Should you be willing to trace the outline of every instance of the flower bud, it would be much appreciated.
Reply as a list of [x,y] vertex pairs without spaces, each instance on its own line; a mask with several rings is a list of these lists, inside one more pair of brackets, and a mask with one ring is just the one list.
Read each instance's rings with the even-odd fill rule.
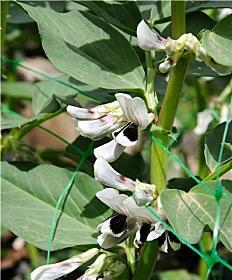
[[86,270],[85,275],[94,276],[96,276],[97,277],[101,272],[104,266],[106,258],[107,258],[107,254],[103,254],[99,255],[97,259],[95,261],[89,268],[90,269]]
[[159,65],[159,71],[162,73],[166,73],[172,68],[173,64],[169,58],[165,59],[165,61]]
[[72,258],[73,259],[74,259],[78,262],[79,262],[83,264],[85,263],[91,259],[99,253],[99,249],[95,248],[91,248],[93,249],[90,249],[82,253],[77,256]]

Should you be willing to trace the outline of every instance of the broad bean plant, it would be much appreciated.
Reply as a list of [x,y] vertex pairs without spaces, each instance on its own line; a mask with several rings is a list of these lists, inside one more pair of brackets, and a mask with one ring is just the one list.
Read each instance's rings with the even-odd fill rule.
[[[231,176],[232,158],[232,86],[231,82],[232,62],[232,10],[230,1],[110,1],[83,1],[45,2],[18,1],[7,13],[7,3],[3,17],[5,34],[8,12],[16,10],[36,24],[44,52],[49,60],[60,72],[59,76],[51,77],[46,73],[36,72],[47,80],[35,83],[31,102],[34,116],[27,118],[14,111],[4,98],[2,114],[2,197],[2,225],[39,249],[47,251],[47,262],[37,267],[32,265],[31,280],[51,280],[69,276],[77,272],[76,279],[143,279],[209,279],[215,271],[215,265],[230,271],[229,254],[232,250]],[[61,163],[57,160],[44,159],[35,151],[31,151],[24,142],[24,137],[36,127],[41,127],[42,123],[61,114],[69,115],[70,130],[77,130],[78,136],[75,142],[69,143],[60,136],[48,131],[65,143],[66,147],[62,154],[67,160]],[[166,260],[171,261],[186,250],[198,258],[194,275],[178,270],[168,278],[168,269],[160,273],[159,264]],[[14,57],[7,56],[7,48],[2,55],[2,64],[27,67]],[[52,252],[72,247],[66,259],[51,259]],[[7,95],[7,79],[3,84],[3,95]],[[57,9],[56,4],[64,5],[63,10]]]

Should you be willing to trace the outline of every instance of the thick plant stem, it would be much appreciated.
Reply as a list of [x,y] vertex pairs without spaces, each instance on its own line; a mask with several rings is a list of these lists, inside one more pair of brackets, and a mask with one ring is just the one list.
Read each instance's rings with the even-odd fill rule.
[[171,22],[172,38],[174,39],[178,39],[181,35],[185,33],[185,25],[186,27],[185,20],[185,0],[179,0],[175,1],[171,1]]
[[[158,125],[167,130],[172,130],[172,128],[176,113],[182,88],[183,84],[188,63],[188,58],[184,57],[186,58],[181,58],[170,74],[169,82],[168,85],[161,109],[160,115],[159,116]],[[156,185],[160,193],[166,186],[167,161],[168,157],[167,153],[159,146],[153,142],[151,149],[151,182]],[[165,135],[161,135],[159,138],[164,146],[167,147],[169,139],[169,137]]]
[[136,270],[134,275],[133,280],[147,280],[151,278],[156,262],[155,260],[157,260],[159,252],[157,241],[151,241],[153,242],[148,242],[144,245],[142,253],[138,263],[136,267]]
[[[173,124],[175,117],[185,76],[189,59],[188,57],[182,57],[171,71],[167,88],[159,116],[158,125],[167,130],[172,130]],[[166,183],[167,163],[168,155],[163,149],[153,142],[151,148],[151,182],[157,186],[159,192],[166,188]],[[185,31],[185,11],[184,9],[185,5],[184,1],[172,1],[172,37],[177,38],[181,36]],[[166,135],[160,135],[159,138],[164,146],[167,147],[169,139]]]
[[3,53],[3,49],[5,36],[7,23],[7,18],[9,3],[9,1],[1,1],[1,30],[1,53]]

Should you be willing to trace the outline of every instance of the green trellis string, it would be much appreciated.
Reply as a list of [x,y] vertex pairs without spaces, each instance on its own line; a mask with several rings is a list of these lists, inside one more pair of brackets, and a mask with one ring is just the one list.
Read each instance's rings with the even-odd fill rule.
[[[218,168],[221,163],[224,146],[229,126],[229,122],[227,122],[225,126],[223,135],[219,154],[217,164],[217,175],[216,179],[217,183],[216,187],[216,191],[214,192],[204,183],[195,176],[182,161],[178,158],[170,151],[153,135],[149,132],[146,132],[153,142],[157,144],[172,158],[173,158],[182,169],[200,185],[206,189],[210,193],[215,197],[216,201],[216,213],[215,224],[213,232],[213,246],[212,251],[210,255],[205,254],[199,250],[194,246],[188,243],[185,239],[168,224],[160,218],[158,214],[149,206],[145,206],[148,211],[159,221],[164,225],[166,229],[172,232],[180,241],[191,249],[202,258],[205,260],[208,265],[208,272],[209,274],[215,263],[220,263],[232,271],[232,266],[219,256],[216,249],[217,244],[220,225],[220,200],[223,194],[223,190],[219,178],[219,168]],[[69,181],[61,194],[58,199],[52,217],[51,227],[50,228],[47,246],[47,256],[46,263],[49,263],[52,244],[58,224],[59,218],[62,212],[58,213],[61,206],[63,207],[70,190],[76,178],[77,178],[78,172],[81,166],[92,152],[93,142],[91,143],[86,151],[83,151],[74,145],[70,144],[71,145],[76,148],[77,152],[82,156],[80,161],[72,175]],[[80,90],[72,85],[56,78],[50,76],[41,72],[28,67],[24,65],[17,60],[11,60],[5,57],[0,57],[4,61],[12,64],[17,67],[21,67],[27,69],[27,70],[40,75],[48,79],[74,89],[77,90],[80,95],[83,95],[88,97],[93,98],[90,94]],[[55,137],[67,144],[69,144],[66,140],[54,133],[45,128],[40,126],[44,130],[51,134]],[[231,100],[230,109],[228,115],[231,114],[232,104],[232,98]],[[101,102],[101,101],[94,97],[95,100]],[[11,111],[16,114],[18,113]],[[229,199],[231,202],[231,197]]]
[[55,236],[56,229],[58,225],[59,218],[62,213],[62,210],[59,215],[59,211],[60,207],[62,209],[65,203],[67,197],[71,188],[77,177],[78,173],[79,170],[86,160],[92,153],[93,147],[93,141],[92,141],[82,157],[80,161],[72,175],[69,181],[61,194],[58,199],[52,217],[51,227],[50,228],[48,241],[47,246],[47,253],[46,264],[49,264],[52,242]]

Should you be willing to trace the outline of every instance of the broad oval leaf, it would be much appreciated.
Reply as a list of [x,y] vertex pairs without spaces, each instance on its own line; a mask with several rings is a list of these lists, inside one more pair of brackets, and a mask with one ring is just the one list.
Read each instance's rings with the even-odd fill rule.
[[75,1],[89,8],[91,11],[99,16],[109,23],[114,25],[125,32],[135,36],[136,32],[137,26],[142,19],[141,15],[135,1],[122,1],[113,0],[109,1]]
[[223,19],[217,24],[216,25],[212,31],[207,30],[204,34],[202,40],[203,45],[206,50],[207,53],[218,63],[222,65],[228,66],[232,66],[232,27],[231,29],[232,23],[232,15],[230,15]]
[[[205,149],[204,151],[206,163],[212,172],[213,171],[215,170],[218,164],[218,160],[221,147],[221,145],[226,122],[219,124],[212,130],[207,133],[205,137]],[[230,159],[232,159],[232,151],[225,146],[227,145],[225,145],[223,149],[221,164]],[[226,136],[225,143],[226,144],[232,144],[232,120],[229,125],[228,131]]]
[[56,68],[80,81],[93,86],[111,89],[131,89],[144,90],[144,84],[145,74],[141,64],[135,52],[130,45],[127,39],[115,29],[100,19],[86,12],[73,11],[66,13],[58,13],[50,9],[38,7],[36,8],[21,3],[22,6],[37,23],[40,31],[43,47],[48,57]]
[[[180,190],[164,190],[161,194],[161,202],[169,221],[173,227],[185,240],[191,244],[198,243],[200,239],[205,226],[209,226],[213,230],[215,224],[216,204],[215,197],[201,186],[197,186],[187,193]],[[232,215],[231,194],[225,190],[220,202],[221,211],[220,222],[221,220],[220,227],[219,240],[225,245],[228,250],[232,251]],[[210,189],[214,192],[216,185],[215,181],[207,184]]]
[[[52,219],[57,201],[72,176],[73,172],[50,165],[40,165],[28,171],[22,171],[7,162],[2,162],[2,207],[3,211],[2,220],[2,224],[7,228],[28,242],[46,251]],[[96,244],[97,225],[107,217],[104,213],[106,208],[95,196],[96,192],[102,189],[101,185],[91,177],[79,171],[78,174],[66,200],[62,213],[58,211],[59,215],[59,219],[54,239],[52,243],[52,250],[57,250],[63,248],[79,245]]]
[[57,77],[52,80],[42,81],[35,84],[33,97],[32,100],[32,109],[35,114],[53,112],[60,108],[60,103],[76,105],[77,106],[83,101],[97,101],[97,103],[102,102],[110,102],[114,98],[109,94],[114,90],[109,90],[98,88],[84,84],[66,75],[61,76]]

